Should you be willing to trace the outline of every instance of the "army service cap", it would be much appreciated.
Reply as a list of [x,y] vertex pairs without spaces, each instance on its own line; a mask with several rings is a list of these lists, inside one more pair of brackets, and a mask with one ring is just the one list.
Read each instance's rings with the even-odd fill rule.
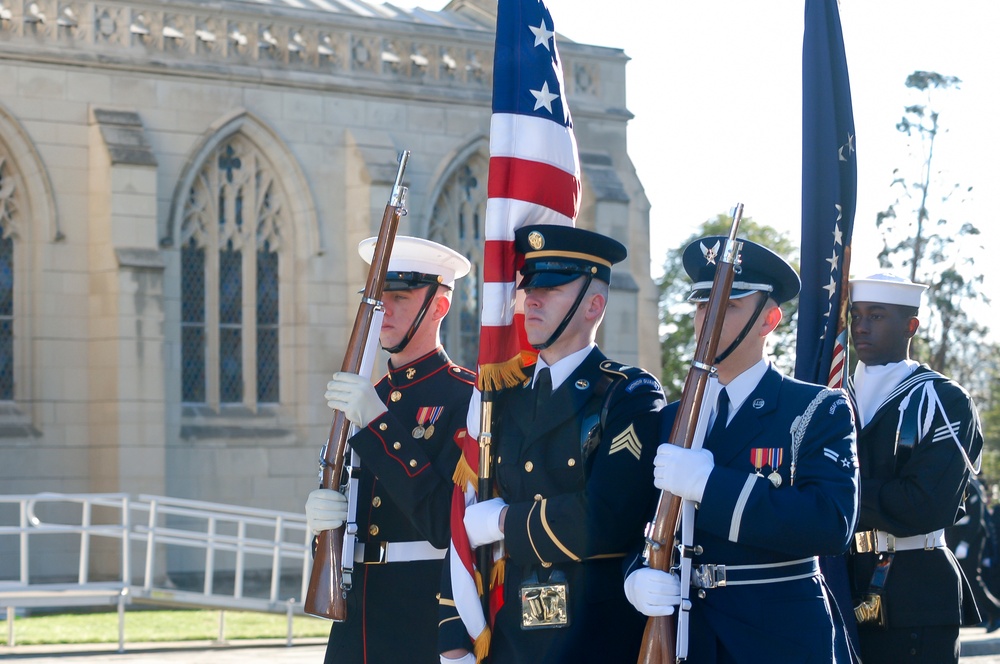
[[929,286],[917,283],[900,276],[884,273],[878,273],[862,279],[853,279],[849,280],[850,296],[851,302],[869,302],[905,306],[919,309],[922,294]]
[[[471,268],[471,263],[466,257],[450,248],[435,242],[421,238],[406,236],[395,236],[387,270],[384,291],[397,291],[418,289],[428,285],[441,285],[453,290],[456,279],[468,274]],[[366,263],[371,264],[374,255],[377,238],[372,236],[359,243],[358,252]]]
[[[763,292],[780,304],[792,299],[799,293],[801,282],[794,268],[776,253],[761,245],[744,239],[738,239],[742,244],[739,263],[736,267],[730,298],[738,299],[756,292]],[[723,236],[710,236],[692,242],[684,251],[682,259],[685,271],[693,282],[688,300],[694,302],[708,301],[716,270],[727,238]]]
[[515,230],[515,249],[524,255],[524,264],[521,270],[522,279],[517,288],[546,288],[566,284],[582,276],[589,275],[610,284],[612,265],[623,261],[627,256],[627,250],[621,243],[607,236],[571,226],[557,225],[529,225]]

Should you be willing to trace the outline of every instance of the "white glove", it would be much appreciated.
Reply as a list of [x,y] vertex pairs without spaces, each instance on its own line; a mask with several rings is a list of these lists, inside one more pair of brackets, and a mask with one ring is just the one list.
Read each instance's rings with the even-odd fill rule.
[[502,511],[507,505],[503,499],[498,497],[490,500],[472,505],[467,508],[463,520],[470,543],[473,547],[477,547],[504,539],[504,535],[500,528],[500,519]]
[[668,443],[659,445],[654,461],[654,485],[659,489],[688,500],[700,502],[710,475],[714,467],[714,458],[711,452],[704,449],[692,450]]
[[387,411],[387,407],[378,396],[370,381],[356,374],[338,371],[328,383],[325,397],[330,408],[342,411],[348,420],[360,428],[364,428],[372,421]]
[[629,574],[625,582],[624,587],[626,598],[638,611],[647,616],[668,616],[673,614],[676,606],[680,605],[680,583],[677,575],[667,572],[646,567],[642,567]]
[[476,658],[474,654],[470,652],[466,652],[466,654],[459,658],[455,659],[449,658],[442,654],[440,656],[440,664],[476,664]]
[[334,530],[342,526],[348,517],[348,505],[347,498],[340,492],[329,489],[315,489],[309,495],[306,502],[305,509],[308,527],[313,534],[318,534],[322,531],[329,530]]

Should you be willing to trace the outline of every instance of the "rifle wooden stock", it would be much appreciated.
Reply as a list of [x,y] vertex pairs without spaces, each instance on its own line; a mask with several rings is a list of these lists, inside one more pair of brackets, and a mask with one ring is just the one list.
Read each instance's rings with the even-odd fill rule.
[[[399,165],[389,203],[386,205],[365,286],[341,369],[342,372],[358,373],[361,368],[368,339],[376,312],[381,303],[389,260],[404,204],[403,174],[410,152],[404,150],[399,157]],[[312,570],[304,604],[304,610],[307,614],[342,622],[347,619],[346,591],[343,587],[343,572],[341,560],[346,524],[337,529],[320,532],[317,538]],[[342,411],[335,411],[330,433],[321,462],[321,488],[341,490],[348,436],[351,424]]]
[[[699,334],[693,362],[686,378],[669,441],[685,448],[691,448],[698,425],[701,409],[709,379],[713,371],[726,310],[729,300],[739,251],[735,240],[743,209],[742,204],[737,204],[726,246],[723,249],[715,274],[703,326]],[[675,539],[680,520],[681,498],[661,490],[654,518],[647,530],[646,563],[651,568],[667,572],[672,569],[676,552]],[[642,664],[673,664],[676,660],[676,613],[670,616],[650,617],[647,621],[638,662]]]

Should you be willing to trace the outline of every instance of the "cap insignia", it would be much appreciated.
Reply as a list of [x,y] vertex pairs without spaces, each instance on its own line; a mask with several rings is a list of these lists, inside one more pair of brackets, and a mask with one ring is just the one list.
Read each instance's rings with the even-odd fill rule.
[[700,247],[707,264],[715,264],[721,244],[720,241],[717,240],[714,246],[711,248],[706,247],[704,243],[700,243]]
[[545,239],[541,232],[537,231],[531,231],[528,236],[528,242],[532,249],[537,251],[543,248],[545,243]]

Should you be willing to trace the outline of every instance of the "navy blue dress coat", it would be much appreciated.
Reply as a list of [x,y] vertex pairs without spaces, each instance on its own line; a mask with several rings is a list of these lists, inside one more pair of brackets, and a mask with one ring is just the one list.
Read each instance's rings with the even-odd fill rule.
[[[710,437],[705,446],[713,452],[715,465],[695,517],[694,544],[700,551],[693,559],[693,565],[764,565],[844,553],[851,538],[858,511],[858,480],[853,410],[844,392],[831,390],[785,377],[771,366],[731,420],[722,437]],[[700,593],[693,587],[688,664],[708,662],[849,662],[846,632],[820,575],[796,580],[709,588]],[[778,467],[758,465],[753,450],[781,450]],[[674,402],[663,411],[664,443],[670,435],[678,404]],[[767,479],[774,471],[780,476],[780,484]]]

